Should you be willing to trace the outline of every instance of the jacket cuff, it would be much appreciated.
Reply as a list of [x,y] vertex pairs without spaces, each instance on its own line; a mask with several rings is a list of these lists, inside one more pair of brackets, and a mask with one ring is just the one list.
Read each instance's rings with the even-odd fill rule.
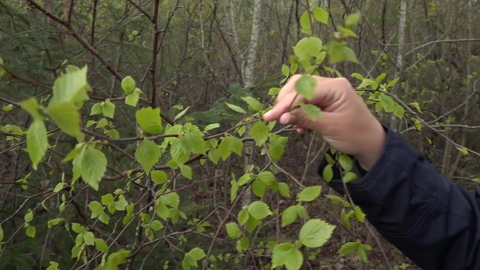
[[[350,194],[355,201],[363,201],[362,191],[364,190],[374,182],[377,181],[376,176],[382,168],[384,168],[389,161],[390,153],[395,144],[399,135],[389,128],[386,124],[382,123],[382,126],[386,133],[386,142],[382,154],[372,168],[368,171],[364,170],[353,156],[349,156],[353,159],[353,167],[351,172],[357,175],[357,179],[347,184]],[[330,187],[342,195],[344,195],[345,191],[343,183],[339,164],[337,162],[332,166],[333,172],[333,179],[328,183]],[[323,170],[329,164],[326,158],[324,156],[318,168],[318,173],[321,179],[323,179]],[[334,155],[328,149],[327,153],[332,156]]]

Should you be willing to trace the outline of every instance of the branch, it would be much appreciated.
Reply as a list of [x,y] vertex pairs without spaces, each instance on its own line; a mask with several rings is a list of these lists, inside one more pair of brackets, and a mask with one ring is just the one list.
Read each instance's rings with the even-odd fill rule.
[[420,49],[433,44],[444,43],[448,43],[467,42],[476,42],[480,41],[480,38],[474,38],[472,39],[462,39],[444,40],[438,40],[429,42],[415,48],[414,48],[405,54],[405,56],[407,56],[412,53]]
[[[132,0],[128,0],[129,2],[143,14],[151,21],[153,21],[152,18],[152,16],[145,11],[142,7],[137,4]],[[154,0],[157,2],[159,1]]]

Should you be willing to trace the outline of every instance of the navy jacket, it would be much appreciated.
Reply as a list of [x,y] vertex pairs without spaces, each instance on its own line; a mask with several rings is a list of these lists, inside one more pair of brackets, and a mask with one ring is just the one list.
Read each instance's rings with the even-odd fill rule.
[[[362,208],[368,220],[378,231],[382,236],[394,245],[420,267],[426,270],[447,270],[480,269],[480,191],[472,195],[458,185],[446,179],[417,151],[405,141],[397,133],[384,126],[387,133],[387,142],[382,155],[375,165],[367,172],[363,172],[357,180],[346,184],[354,202]],[[338,172],[329,184],[333,189],[343,195],[344,189]],[[324,159],[319,168],[320,176],[327,163]]]

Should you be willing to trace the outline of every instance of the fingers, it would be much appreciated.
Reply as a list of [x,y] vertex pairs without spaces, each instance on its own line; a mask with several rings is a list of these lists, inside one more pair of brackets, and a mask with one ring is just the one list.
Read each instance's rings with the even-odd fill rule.
[[289,109],[291,105],[293,106],[297,103],[302,100],[302,97],[297,95],[295,91],[286,94],[282,99],[278,99],[277,104],[268,112],[263,116],[264,120],[268,122],[271,121],[279,120],[283,114],[285,114]]

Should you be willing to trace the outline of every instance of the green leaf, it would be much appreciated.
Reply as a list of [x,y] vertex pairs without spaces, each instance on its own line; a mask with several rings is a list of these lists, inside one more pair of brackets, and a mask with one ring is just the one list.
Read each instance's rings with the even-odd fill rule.
[[32,162],[32,167],[36,170],[38,164],[43,158],[48,147],[47,132],[43,121],[39,120],[34,120],[30,126],[27,132],[27,151]]
[[352,49],[351,49],[346,46],[346,42],[343,42],[331,41],[328,46],[327,51],[329,58],[330,63],[332,64],[344,61],[350,61],[358,64],[358,60],[355,54]]
[[168,220],[167,219],[169,215],[169,211],[168,208],[164,202],[160,200],[157,200],[157,215],[164,220]]
[[272,214],[272,213],[269,208],[268,205],[261,201],[255,201],[248,206],[248,212],[249,212],[251,216],[257,220],[261,220]]
[[136,107],[137,104],[140,97],[140,95],[138,93],[134,92],[125,97],[125,104],[135,107]]
[[323,118],[322,117],[322,116],[320,108],[314,105],[310,104],[304,104],[303,102],[299,104],[302,109],[307,115],[311,120],[315,120]]
[[250,241],[248,237],[244,236],[239,240],[237,242],[237,250],[240,252],[246,251],[250,245]]
[[137,111],[136,114],[136,118],[140,126],[145,132],[153,134],[158,134],[162,132],[163,131],[162,122],[160,115],[160,108],[153,109],[150,107],[146,108],[144,108]]
[[252,190],[255,195],[261,198],[263,197],[266,191],[266,187],[263,183],[258,180],[255,180],[252,184]]
[[107,133],[110,138],[116,139],[120,138],[120,136],[119,132],[115,129],[109,129]]
[[355,215],[358,221],[359,220],[360,222],[364,222],[366,216],[358,205],[357,205],[355,209]]
[[96,218],[100,216],[103,212],[103,207],[101,203],[97,201],[91,201],[88,206],[91,212],[91,218]]
[[182,266],[184,270],[190,270],[191,268],[191,266],[193,266],[197,264],[196,260],[190,255],[187,253],[184,258],[182,262]]
[[160,200],[166,204],[174,208],[174,209],[178,209],[179,203],[180,203],[180,199],[179,195],[175,192],[173,192],[171,193],[165,194],[160,197]]
[[161,155],[161,153],[160,149],[157,144],[154,143],[154,142],[147,139],[144,139],[137,149],[136,148],[135,156],[138,161],[142,166],[145,170],[146,173],[148,174],[153,167],[157,164]]
[[246,114],[246,111],[242,108],[236,105],[225,102],[228,107],[234,111],[239,113]]
[[98,185],[104,174],[106,170],[107,162],[105,155],[99,150],[92,146],[87,146],[78,154],[74,161],[76,168],[73,168],[79,170],[81,176],[84,182],[91,186],[93,189],[98,190]]
[[268,95],[273,96],[278,95],[280,91],[280,88],[274,87],[275,88],[270,88],[268,94]]
[[323,43],[321,39],[314,37],[307,37],[300,40],[293,49],[295,54],[298,58],[299,62],[306,61],[310,61],[310,58],[318,56],[322,48]]
[[262,172],[257,175],[257,180],[258,180],[267,187],[269,187],[273,186],[276,182],[275,177],[272,172],[266,171]]
[[101,203],[106,206],[107,206],[114,203],[114,198],[112,194],[110,193],[106,194],[101,197]]
[[278,161],[284,153],[285,147],[288,141],[288,137],[284,137],[276,135],[278,136],[273,138],[272,139],[268,149],[273,161],[278,163]]
[[393,86],[398,82],[399,78],[397,78],[393,80],[388,83],[386,87],[387,89]]
[[350,214],[349,214],[342,212],[341,215],[341,219],[344,224],[349,228],[351,229],[351,224],[349,218],[350,218]]
[[239,185],[233,180],[231,181],[232,185],[230,195],[231,202],[234,203],[232,202],[236,199],[239,187]]
[[352,75],[351,73],[351,77],[353,77],[363,81],[365,79],[363,75],[362,77],[362,75],[357,73],[353,73]]
[[357,179],[357,175],[351,172],[346,172],[346,174],[344,176],[343,180],[346,185],[348,183],[354,181]]
[[391,97],[383,93],[379,95],[379,101],[382,105],[382,106],[385,110],[385,111],[389,112],[393,112],[395,108],[395,103]]
[[107,100],[108,101],[105,101],[102,107],[103,114],[105,117],[114,118],[115,109],[115,105],[111,102]]
[[257,146],[261,146],[264,142],[265,143],[268,138],[269,133],[269,129],[265,124],[265,123],[260,121],[255,123],[254,123],[251,128],[250,133],[251,137],[255,140]]
[[240,156],[242,155],[243,143],[239,138],[232,136],[226,136],[221,142],[218,148],[218,151],[223,160],[225,160],[230,156],[231,152],[233,152]]
[[53,91],[53,96],[49,104],[49,107],[58,104],[62,103],[71,102],[75,103],[82,102],[89,99],[86,90],[90,88],[87,82],[87,67],[85,66],[84,68],[64,74],[60,75],[56,80],[54,84]]
[[282,74],[287,77],[289,76],[290,70],[288,66],[284,64],[282,66]]
[[252,97],[246,96],[248,97],[242,97],[242,98],[249,106],[249,108],[251,111],[258,112],[263,110],[263,106],[261,102],[256,99]]
[[213,123],[215,124],[210,124],[205,127],[204,131],[207,132],[212,130],[215,129],[219,128],[221,126],[217,123]]
[[376,82],[379,84],[384,80],[387,75],[386,73],[383,73],[376,78]]
[[4,238],[4,232],[2,227],[0,223],[0,242],[2,242]]
[[348,15],[345,21],[345,26],[348,28],[350,28],[358,23],[361,18],[361,13],[359,12],[358,12]]
[[351,29],[345,28],[341,26],[338,26],[338,30],[342,33],[348,36],[354,37],[358,37]]
[[56,193],[62,190],[64,186],[64,183],[58,183],[55,188],[53,192]]
[[328,12],[323,9],[319,7],[315,7],[314,10],[314,16],[316,20],[324,24],[328,24],[329,15]]
[[[219,159],[220,161],[220,156],[219,152],[216,148],[212,148],[212,150],[211,148],[208,154],[209,159],[215,164],[218,164]],[[229,150],[228,153],[230,153]]]
[[121,83],[121,86],[125,93],[127,95],[131,94],[135,89],[136,87],[136,83],[134,79],[130,76],[128,76],[124,78]]
[[358,245],[357,248],[357,254],[360,259],[364,262],[366,263],[367,261],[367,257],[364,247],[363,249],[363,245]]
[[167,182],[168,181],[168,177],[166,173],[163,171],[151,171],[151,175],[152,181],[156,184],[163,184]]
[[343,170],[347,171],[347,172],[352,170],[353,166],[353,161],[350,156],[346,155],[347,154],[342,154],[339,159],[339,163],[343,169]]
[[197,261],[202,259],[206,257],[206,255],[204,251],[200,248],[196,247],[189,252],[187,253],[191,256]]
[[23,110],[27,111],[32,116],[35,121],[41,121],[43,120],[43,116],[41,114],[41,110],[40,106],[35,98],[34,99],[33,97],[21,102],[20,105],[21,106]]
[[203,138],[203,134],[202,132],[198,130],[199,131],[191,131],[180,137],[180,139],[182,142],[182,144],[187,145],[189,150],[195,154],[205,154],[205,142]]
[[69,135],[74,137],[78,137],[81,133],[80,128],[80,116],[74,104],[72,103],[60,103],[49,106],[47,112],[50,117],[58,126],[63,132]]
[[50,266],[45,270],[56,270],[60,269],[57,267],[59,267],[58,263],[54,262],[50,262]]
[[239,228],[237,224],[233,222],[229,223],[227,223],[226,226],[227,233],[230,238],[236,239],[240,237],[241,235],[240,229]]
[[26,223],[28,223],[32,221],[33,219],[33,212],[29,209],[28,213],[24,216],[24,219]]
[[315,89],[317,84],[317,80],[311,76],[305,75],[298,79],[295,83],[295,88],[298,94],[309,100],[314,98],[315,96]]
[[103,102],[101,103],[97,103],[93,105],[91,111],[90,116],[101,114],[102,114],[103,110]]
[[83,237],[85,244],[89,246],[93,246],[95,243],[95,237],[93,233],[88,231],[84,233],[83,232]]
[[361,84],[356,88],[358,89],[362,89],[368,87],[372,87],[370,88],[377,89],[378,87],[378,83],[375,81],[371,79],[363,79]]
[[179,119],[187,112],[190,107],[190,106],[188,107],[179,113],[174,117],[174,121],[178,120]]
[[98,251],[106,253],[110,252],[109,251],[109,249],[107,244],[104,240],[100,238],[96,238],[95,240],[95,244]]
[[109,223],[110,218],[107,213],[104,212],[103,211],[99,217],[100,222],[101,222],[108,225]]
[[181,165],[180,167],[181,173],[185,178],[186,176],[186,178],[191,180],[192,178],[192,170],[190,166],[185,165]]
[[410,105],[414,107],[416,109],[421,113],[423,112],[421,110],[418,102],[413,102],[408,105]]
[[154,231],[158,231],[162,229],[164,227],[162,223],[158,220],[154,220],[152,223],[150,228]]
[[335,226],[327,223],[322,220],[318,219],[311,219],[301,229],[299,237],[299,241],[304,245],[311,248],[322,247],[330,238],[332,233],[335,228]]
[[242,186],[254,179],[257,177],[253,174],[251,173],[247,173],[245,174],[241,177],[238,180],[238,186]]
[[291,243],[283,243],[275,246],[273,250],[272,263],[272,268],[276,268],[280,266],[285,265],[287,270],[298,270],[302,266],[303,260],[303,256],[299,248]]
[[29,237],[34,238],[36,233],[36,228],[33,226],[28,226],[26,230],[26,235]]
[[277,186],[279,192],[282,196],[290,198],[290,192],[289,188],[287,184],[283,182],[279,182]]
[[76,233],[81,233],[85,231],[86,231],[86,229],[78,223],[72,223],[72,230]]
[[293,205],[289,207],[282,213],[282,227],[284,227],[288,225],[293,223],[297,219],[299,207],[303,207],[298,205],[297,205]]
[[312,186],[304,189],[297,195],[297,200],[307,202],[315,200],[320,194],[322,189],[322,187],[320,186]]
[[329,183],[333,178],[333,171],[332,166],[333,165],[329,164],[323,169],[322,175],[326,182]]
[[246,222],[247,224],[248,218],[249,220],[250,215],[247,209],[243,209],[239,212],[238,217],[239,223],[242,227]]
[[343,245],[338,252],[340,254],[348,254],[352,253],[356,251],[358,246],[361,245],[357,242],[348,242]]
[[99,120],[95,128],[97,129],[98,128],[103,128],[107,126],[108,124],[108,120],[105,118],[103,118]]
[[399,105],[396,105],[396,107],[394,111],[394,115],[400,119],[402,119],[404,115],[405,111],[403,107]]
[[302,15],[300,19],[300,23],[302,28],[307,30],[311,29],[310,20],[310,13],[307,11],[305,11]]

